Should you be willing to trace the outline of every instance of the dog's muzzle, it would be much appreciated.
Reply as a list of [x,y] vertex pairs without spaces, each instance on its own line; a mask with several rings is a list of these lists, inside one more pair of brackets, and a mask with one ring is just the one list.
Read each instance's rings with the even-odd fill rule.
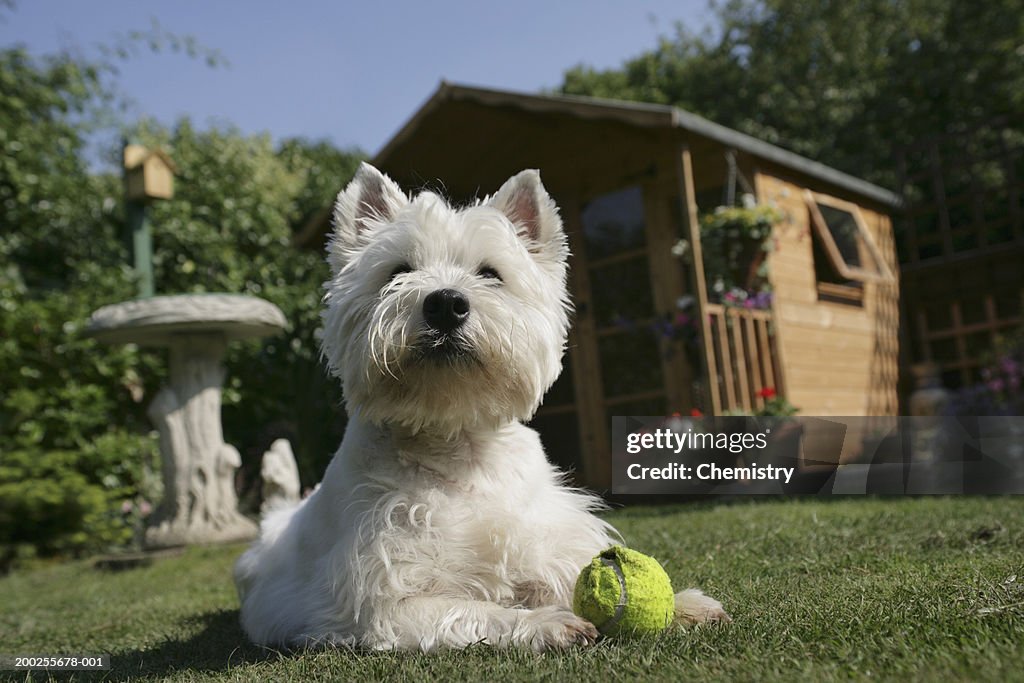
[[431,329],[446,335],[460,327],[469,318],[470,306],[469,301],[463,293],[453,289],[441,289],[430,293],[423,301],[423,314],[425,322]]

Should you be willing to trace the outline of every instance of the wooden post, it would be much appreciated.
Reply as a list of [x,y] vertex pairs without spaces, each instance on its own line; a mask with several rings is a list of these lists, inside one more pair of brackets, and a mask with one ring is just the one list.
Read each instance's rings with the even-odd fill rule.
[[738,314],[733,314],[730,326],[734,334],[733,335],[738,379],[739,405],[746,411],[752,411],[750,399],[751,395],[749,387],[749,368],[747,362],[747,349],[743,332],[743,321],[744,315]]
[[[674,240],[678,239],[667,198],[660,184],[649,184],[644,187],[644,210],[647,235],[648,259],[652,292],[656,315],[667,315],[673,321],[677,310],[677,301],[685,292],[684,276],[678,260],[671,252]],[[667,402],[670,410],[688,414],[693,407],[693,385],[694,370],[688,362],[684,345],[680,340],[669,341],[659,338],[659,348],[663,343],[666,349],[661,358]]]
[[965,362],[969,358],[967,349],[966,338],[966,333],[964,329],[961,306],[960,300],[954,300],[951,304],[950,308],[951,312],[953,337],[957,353],[957,359],[962,385],[967,386],[971,383],[970,370]]
[[719,323],[719,349],[722,361],[720,370],[725,390],[725,404],[716,409],[716,413],[722,410],[735,410],[739,405],[736,394],[736,373],[734,369],[730,339],[730,316],[727,309],[723,307],[716,319]]
[[773,320],[773,313],[769,310],[766,315],[760,322],[758,327],[762,348],[766,350],[764,356],[766,360],[765,367],[766,386],[774,388],[779,395],[785,395],[785,388],[783,384],[781,375],[775,370],[779,353],[778,337],[769,330]]
[[580,215],[580,202],[574,197],[560,198],[565,230],[572,255],[572,262],[569,274],[571,287],[576,305],[576,316],[569,338],[569,351],[572,355],[573,380],[580,434],[580,484],[599,490],[611,489],[611,475],[610,426],[605,413],[600,361],[597,345],[596,325],[593,318],[589,279]]
[[721,404],[717,379],[711,375],[711,368],[715,367],[712,344],[711,328],[707,310],[708,303],[695,191],[691,155],[688,147],[682,143],[678,156],[677,173],[682,205],[682,214],[687,224],[687,232],[693,264],[691,271],[693,286],[691,290],[696,293],[696,307],[699,320],[705,360],[703,372],[711,399],[711,413],[719,413]]
[[155,285],[152,261],[152,240],[151,231],[147,208],[144,202],[133,200],[126,200],[125,210],[133,261],[133,268],[137,278],[138,296],[142,298],[152,297],[155,293]]
[[764,388],[763,377],[763,353],[767,353],[767,349],[760,346],[756,333],[756,321],[755,316],[751,313],[744,317],[744,330],[746,342],[747,357],[751,373],[752,384],[751,388],[752,396],[752,404],[755,409],[762,408],[764,403],[762,392]]

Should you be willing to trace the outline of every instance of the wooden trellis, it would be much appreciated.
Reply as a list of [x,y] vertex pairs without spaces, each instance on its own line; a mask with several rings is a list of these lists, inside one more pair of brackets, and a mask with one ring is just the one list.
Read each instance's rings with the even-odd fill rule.
[[715,415],[732,410],[755,411],[765,405],[764,389],[772,389],[780,395],[785,395],[782,373],[772,325],[771,311],[726,307],[719,304],[707,304],[706,309],[709,320],[710,340],[706,351],[711,381],[710,392]]

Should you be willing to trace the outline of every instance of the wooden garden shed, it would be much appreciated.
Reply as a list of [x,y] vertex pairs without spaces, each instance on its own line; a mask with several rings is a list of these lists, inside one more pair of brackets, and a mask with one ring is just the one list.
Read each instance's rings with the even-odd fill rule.
[[[890,214],[901,202],[892,192],[674,107],[574,97],[524,94],[443,83],[374,158],[373,163],[409,190],[425,187],[441,190],[457,202],[495,191],[506,178],[524,168],[536,168],[561,209],[572,252],[570,279],[576,314],[563,375],[549,393],[534,421],[554,461],[575,469],[579,482],[602,489],[610,480],[610,416],[757,410],[773,391],[786,398],[804,414],[820,416],[895,415],[897,407],[899,313],[897,271]],[[773,291],[769,306],[760,308],[729,305],[706,283],[698,217],[746,193],[778,209],[782,217],[773,230],[766,277]],[[301,239],[319,246],[327,226],[324,217]]]

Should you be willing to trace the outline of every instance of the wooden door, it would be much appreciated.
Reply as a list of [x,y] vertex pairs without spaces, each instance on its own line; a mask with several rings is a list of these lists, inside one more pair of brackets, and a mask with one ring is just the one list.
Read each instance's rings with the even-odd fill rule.
[[661,415],[689,408],[691,374],[680,341],[667,335],[664,321],[674,319],[676,304],[684,292],[685,276],[682,265],[671,253],[672,244],[679,234],[677,200],[658,192],[653,186],[634,185],[579,201],[560,199],[571,250],[570,283],[577,314],[570,334],[566,368],[534,421],[554,462],[575,470],[578,482],[601,490],[610,485],[610,423],[614,415]]

